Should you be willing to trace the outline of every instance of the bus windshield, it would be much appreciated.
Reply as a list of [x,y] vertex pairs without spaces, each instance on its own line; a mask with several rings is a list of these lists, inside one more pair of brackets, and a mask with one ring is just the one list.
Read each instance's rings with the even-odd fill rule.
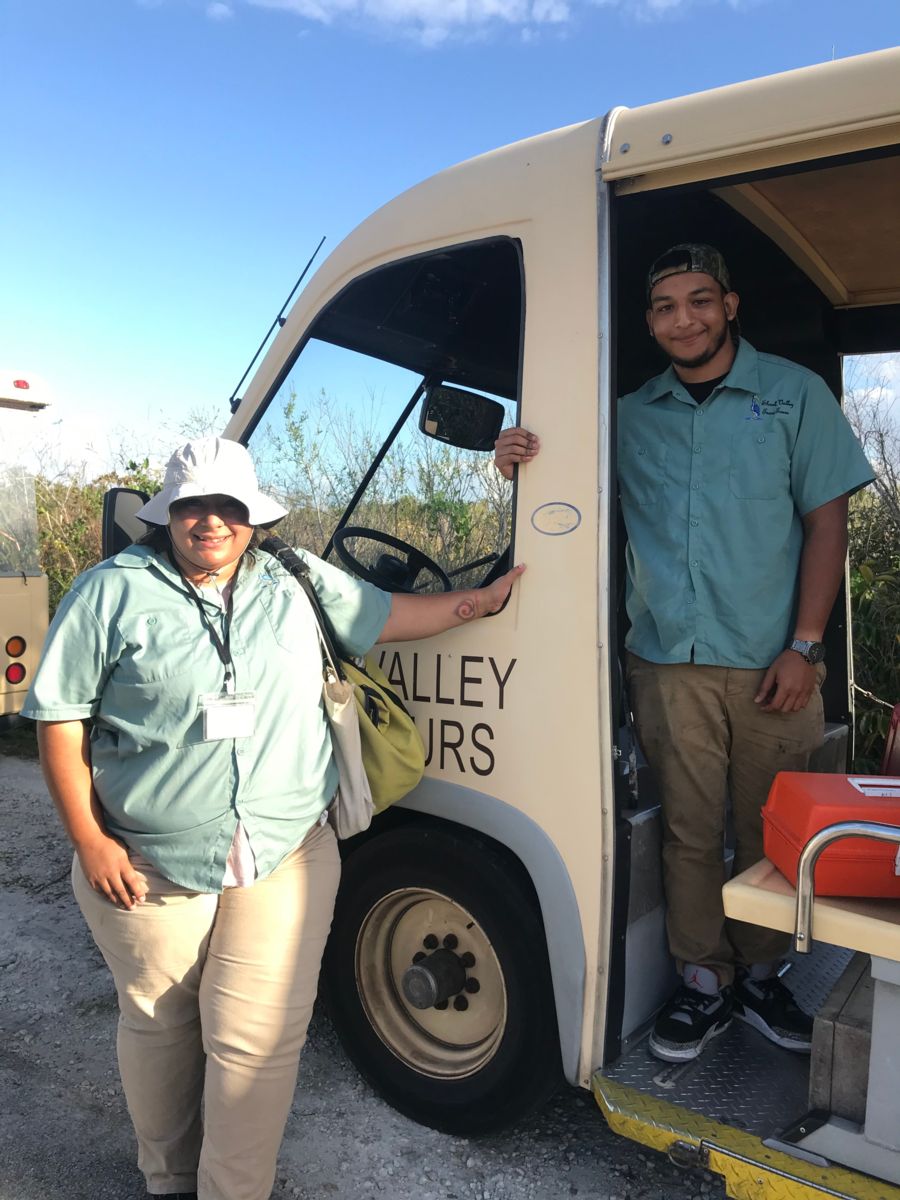
[[40,576],[39,547],[37,513],[33,478],[21,467],[0,465],[0,577],[23,576]]

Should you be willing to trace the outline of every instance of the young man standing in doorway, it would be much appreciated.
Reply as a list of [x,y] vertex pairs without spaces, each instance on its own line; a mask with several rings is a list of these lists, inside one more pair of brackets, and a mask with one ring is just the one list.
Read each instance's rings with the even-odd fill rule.
[[[663,870],[669,946],[683,977],[681,986],[658,1016],[649,1042],[653,1054],[669,1062],[690,1061],[737,1016],[783,1047],[809,1052],[813,1020],[799,1008],[777,974],[790,940],[784,934],[725,918],[721,899],[726,798],[731,798],[735,835],[735,874],[763,857],[760,811],[777,771],[807,769],[810,755],[823,741],[824,631],[846,563],[848,496],[872,480],[872,471],[835,398],[821,377],[787,360],[759,353],[737,333],[738,301],[721,254],[712,246],[682,243],[661,255],[648,273],[646,318],[650,334],[671,361],[667,370],[618,402],[618,466],[620,495],[627,536],[627,681],[640,744],[659,784],[663,824]],[[503,431],[496,445],[495,464],[506,477],[540,450],[536,436],[519,427]]]

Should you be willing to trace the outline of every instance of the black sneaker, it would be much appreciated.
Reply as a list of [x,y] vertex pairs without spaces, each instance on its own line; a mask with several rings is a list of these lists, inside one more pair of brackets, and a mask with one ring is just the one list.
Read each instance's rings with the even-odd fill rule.
[[733,989],[734,1003],[734,1015],[759,1031],[767,1038],[781,1047],[801,1053],[811,1053],[813,1019],[798,1006],[791,993],[777,976],[757,981],[748,974],[741,973],[736,981]]
[[727,1029],[732,1019],[731,989],[725,988],[713,996],[682,985],[657,1017],[649,1042],[650,1050],[656,1057],[669,1062],[681,1062],[696,1059],[710,1040]]

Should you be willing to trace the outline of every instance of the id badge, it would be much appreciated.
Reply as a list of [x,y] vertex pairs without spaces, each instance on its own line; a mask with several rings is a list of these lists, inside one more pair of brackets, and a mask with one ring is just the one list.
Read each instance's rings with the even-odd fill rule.
[[200,696],[200,705],[203,716],[203,741],[212,741],[251,737],[255,729],[255,695],[252,691],[230,694],[206,694]]

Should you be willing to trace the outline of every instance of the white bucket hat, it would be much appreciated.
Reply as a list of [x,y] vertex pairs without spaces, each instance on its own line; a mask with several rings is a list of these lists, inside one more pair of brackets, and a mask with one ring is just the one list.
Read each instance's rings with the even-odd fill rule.
[[173,502],[191,497],[220,494],[234,498],[247,507],[251,525],[267,525],[285,517],[287,510],[260,491],[253,462],[247,449],[239,443],[215,436],[193,440],[174,452],[168,463],[162,490],[148,501],[135,515],[147,524],[168,525],[169,509]]

